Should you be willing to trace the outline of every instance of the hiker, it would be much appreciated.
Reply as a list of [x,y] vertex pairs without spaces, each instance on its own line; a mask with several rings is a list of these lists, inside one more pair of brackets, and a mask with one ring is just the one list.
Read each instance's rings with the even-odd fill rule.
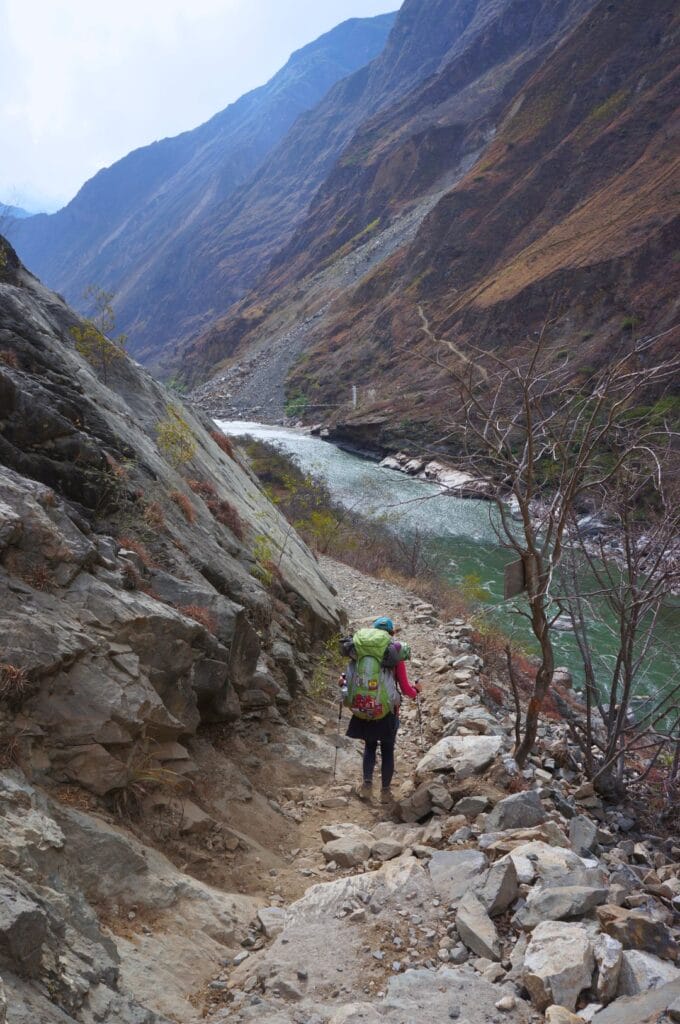
[[413,685],[409,683],[405,661],[411,655],[409,646],[393,640],[395,629],[393,621],[388,617],[381,617],[375,620],[371,629],[359,630],[350,641],[344,641],[344,650],[351,658],[345,677],[340,680],[348,686],[345,702],[352,712],[346,736],[364,741],[363,770],[363,782],[356,794],[362,799],[371,800],[378,743],[381,751],[381,803],[392,803],[391,783],[394,771],[394,751],[399,722],[399,711],[402,694],[416,700],[422,688],[418,682]]

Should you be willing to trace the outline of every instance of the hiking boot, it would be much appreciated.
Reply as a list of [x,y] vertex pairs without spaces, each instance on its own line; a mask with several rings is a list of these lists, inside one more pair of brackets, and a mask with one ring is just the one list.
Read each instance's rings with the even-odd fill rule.
[[395,799],[392,792],[390,786],[381,788],[380,799],[381,804],[391,804],[395,802]]
[[361,785],[355,788],[355,795],[361,800],[368,802],[372,801],[373,793],[373,783],[364,781]]

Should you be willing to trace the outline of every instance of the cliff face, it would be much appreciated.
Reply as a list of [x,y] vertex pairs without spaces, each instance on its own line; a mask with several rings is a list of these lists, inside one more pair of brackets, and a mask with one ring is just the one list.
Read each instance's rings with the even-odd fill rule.
[[[258,489],[246,468],[219,447],[208,428],[125,356],[108,367],[107,379],[75,351],[70,331],[78,322],[73,312],[22,268],[8,249],[0,287],[0,465],[2,512],[1,551],[3,696],[12,695],[12,678],[16,675],[22,716],[40,726],[25,741],[48,769],[102,794],[125,783],[127,756],[141,738],[164,743],[194,731],[201,721],[231,720],[240,714],[240,699],[272,705],[290,700],[287,688],[298,683],[287,655],[271,656],[265,652],[273,636],[307,643],[337,620],[338,607],[308,551]],[[280,673],[254,698],[258,671]]]
[[[119,320],[126,330],[134,327],[135,354],[143,356],[149,337],[161,348],[167,339],[163,333],[178,318],[189,318],[209,313],[216,296],[198,296],[191,308],[182,298],[183,255],[197,251],[201,237],[231,194],[249,178],[302,112],[311,109],[333,84],[371,60],[381,50],[395,16],[385,15],[368,19],[351,19],[294,54],[286,65],[266,85],[246,95],[195,130],[141,148],[94,176],[64,209],[53,215],[39,215],[5,227],[23,260],[50,285],[81,307],[85,288],[94,283],[115,293]],[[170,319],[162,317],[167,307]]]
[[[576,368],[596,365],[635,335],[662,333],[673,324],[677,212],[672,183],[677,175],[677,11],[665,0],[646,10],[628,0],[621,4],[574,4],[490,5],[494,17],[426,83],[362,126],[318,193],[303,224],[248,300],[195,344],[186,357],[188,365],[219,365],[219,355],[241,354],[275,336],[286,309],[322,314],[290,377],[287,392],[306,398],[311,418],[349,393],[351,383],[365,384],[356,426],[364,446],[376,432],[377,447],[430,441],[441,433],[442,415],[451,403],[445,368],[469,344],[508,351],[551,319],[550,341],[556,359],[570,356]],[[347,421],[349,411],[340,408],[334,419]],[[660,349],[674,341],[671,333],[659,341]],[[389,396],[398,391],[399,409]]]
[[[149,781],[182,793],[187,833],[216,825],[180,789],[198,770],[187,747],[200,731],[252,717],[275,728],[302,686],[311,642],[337,626],[339,611],[334,592],[321,576],[314,558],[261,493],[248,470],[211,436],[210,426],[181,405],[126,356],[115,356],[104,372],[94,355],[89,363],[75,350],[72,330],[82,326],[75,314],[22,267],[11,248],[0,238],[0,769],[12,769],[0,778],[0,890],[0,972],[9,991],[11,1021],[149,1024],[162,1018],[138,1005],[129,993],[141,991],[145,953],[137,950],[130,966],[121,947],[101,933],[93,907],[169,915],[161,943],[194,943],[198,978],[255,912],[253,900],[227,896],[183,874],[163,857],[86,810],[134,807]],[[224,806],[244,784],[225,759]],[[146,818],[176,802],[145,803]],[[215,833],[211,840],[224,856],[226,833]],[[147,951],[152,961],[164,959],[157,946]],[[172,1006],[173,979],[169,978],[166,1005]]]

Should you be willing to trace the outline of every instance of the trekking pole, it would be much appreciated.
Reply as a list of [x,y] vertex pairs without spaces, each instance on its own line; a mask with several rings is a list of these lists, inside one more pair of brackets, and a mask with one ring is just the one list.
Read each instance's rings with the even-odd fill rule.
[[344,672],[341,677],[343,681],[343,684],[341,688],[341,695],[339,703],[339,707],[337,724],[334,761],[333,776],[333,782],[335,782],[336,777],[338,752],[340,731],[340,726],[342,714],[344,696],[347,692],[346,685],[346,677]]
[[[422,712],[420,699],[420,695],[418,692],[416,699],[417,715],[418,719],[419,731],[419,740],[421,752],[423,752],[424,748],[423,728],[422,719]],[[414,682],[418,683],[419,679]]]

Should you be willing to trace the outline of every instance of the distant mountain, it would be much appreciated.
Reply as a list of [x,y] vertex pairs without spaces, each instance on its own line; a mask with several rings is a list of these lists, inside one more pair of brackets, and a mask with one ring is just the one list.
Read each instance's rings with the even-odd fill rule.
[[[679,12],[673,0],[658,0],[643,7],[636,1],[480,0],[466,32],[429,78],[363,122],[328,173],[304,217],[246,299],[208,330],[183,354],[184,365],[197,379],[257,352],[261,365],[289,344],[291,323],[304,320],[306,337],[279,372],[290,371],[287,389],[313,417],[352,420],[351,410],[329,413],[356,382],[364,387],[360,411],[354,417],[362,446],[389,447],[439,438],[452,406],[446,366],[470,345],[509,352],[549,322],[549,345],[555,360],[569,358],[576,368],[596,367],[639,335],[659,335],[658,350],[676,342],[679,221],[677,197],[680,163],[677,125]],[[421,11],[436,6],[420,0]]]
[[24,209],[16,206],[0,203],[0,219],[8,218],[21,219],[27,218],[32,216],[32,214]]
[[199,240],[236,188],[249,178],[302,112],[311,109],[337,81],[369,62],[383,47],[395,17],[389,14],[367,19],[351,19],[292,55],[286,66],[264,86],[249,93],[197,129],[137,150],[89,180],[66,207],[53,215],[40,215],[8,226],[6,232],[27,264],[43,279],[78,305],[87,286],[92,283],[115,292],[119,325],[130,332],[133,352],[142,357],[153,342],[157,349],[177,333],[176,321],[182,321],[187,331],[210,315],[213,305],[220,309],[219,294],[191,304],[183,301],[187,263],[192,266]]

